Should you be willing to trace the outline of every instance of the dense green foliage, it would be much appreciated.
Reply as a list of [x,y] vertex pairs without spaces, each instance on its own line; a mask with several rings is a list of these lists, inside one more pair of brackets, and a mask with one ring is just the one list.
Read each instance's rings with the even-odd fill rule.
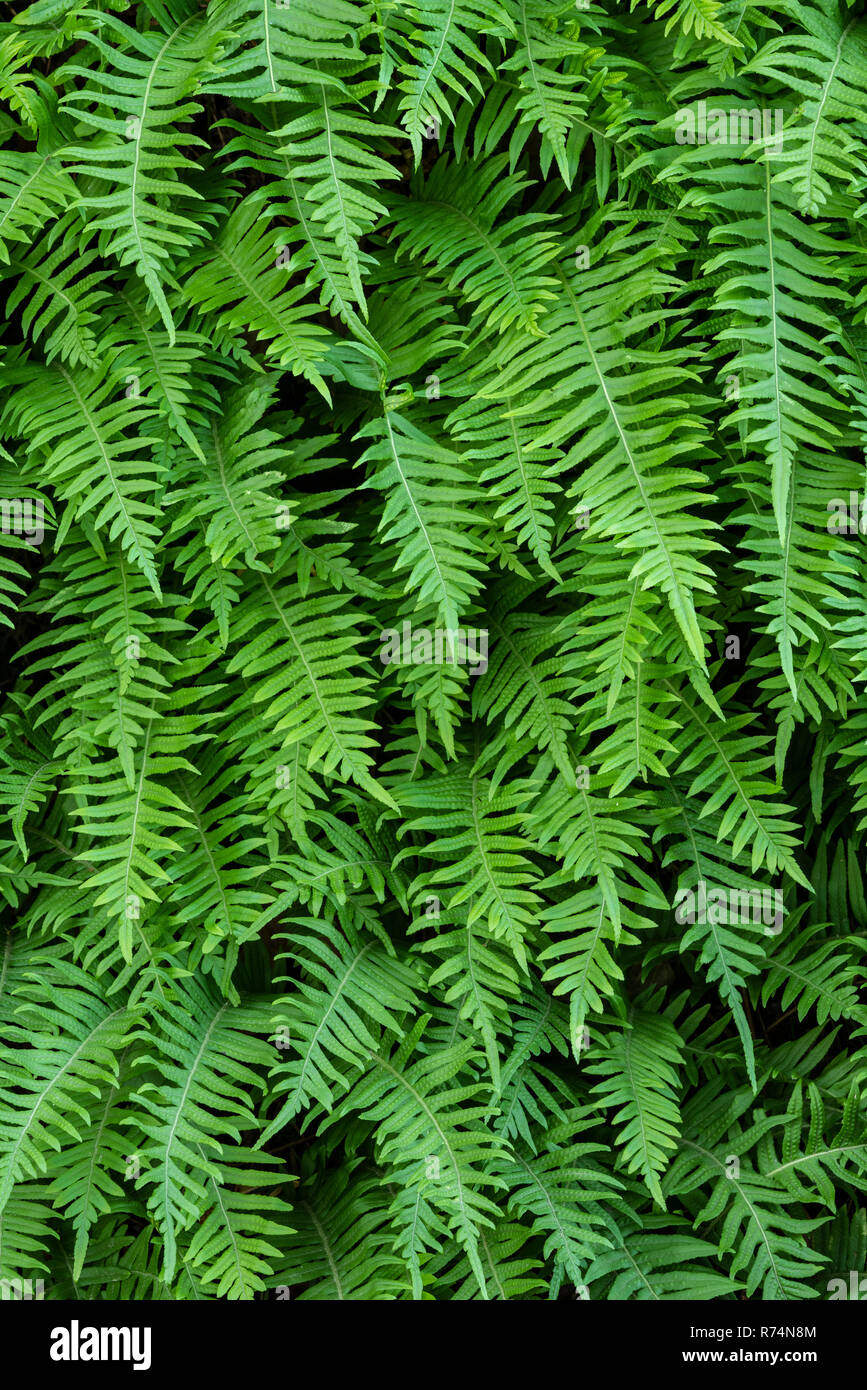
[[0,292],[7,312],[0,369],[0,620],[5,661],[0,709],[0,1048],[0,1279],[43,1278],[48,1299],[827,1299],[831,1279],[864,1271],[867,1248],[867,1011],[859,996],[867,931],[867,573],[858,522],[867,444],[867,24],[845,0],[587,0],[72,0],[40,0],[19,12],[0,5]]

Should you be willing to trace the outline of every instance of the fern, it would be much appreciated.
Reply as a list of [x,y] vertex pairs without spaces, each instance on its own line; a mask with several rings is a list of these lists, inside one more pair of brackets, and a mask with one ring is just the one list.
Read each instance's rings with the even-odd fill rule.
[[[87,44],[107,65],[102,71],[75,63],[67,64],[66,77],[83,79],[85,86],[70,90],[66,100],[78,122],[109,137],[67,149],[69,173],[118,186],[111,192],[83,196],[79,204],[93,229],[106,233],[104,251],[123,265],[133,265],[145,284],[173,341],[174,325],[165,292],[165,264],[172,249],[189,247],[197,231],[196,221],[165,206],[166,197],[178,197],[178,170],[193,170],[199,166],[181,154],[180,145],[200,145],[200,137],[178,131],[175,124],[196,113],[198,106],[187,100],[214,51],[214,41],[197,15],[189,15],[171,33],[139,33],[112,15],[92,15],[99,29],[107,31],[117,45],[116,51],[99,32],[86,33]],[[120,71],[110,70],[114,60]]]
[[827,1300],[865,1268],[867,879],[865,484],[865,21],[850,0],[581,0],[38,0],[0,19],[0,604],[0,1281],[43,1280],[46,1299],[63,1302],[470,1301],[721,1302],[749,1322],[751,1304]]

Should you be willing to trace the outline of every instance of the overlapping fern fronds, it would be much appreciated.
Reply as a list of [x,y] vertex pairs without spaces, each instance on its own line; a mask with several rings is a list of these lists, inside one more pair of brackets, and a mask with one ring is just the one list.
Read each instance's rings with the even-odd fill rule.
[[862,1274],[867,1245],[865,780],[867,654],[865,236],[867,229],[867,22],[847,0],[617,0],[610,6],[559,0],[41,0],[0,22],[0,618],[4,656],[0,721],[0,1279],[43,1278],[47,1298],[218,1300],[796,1300],[823,1298],[841,1271]]

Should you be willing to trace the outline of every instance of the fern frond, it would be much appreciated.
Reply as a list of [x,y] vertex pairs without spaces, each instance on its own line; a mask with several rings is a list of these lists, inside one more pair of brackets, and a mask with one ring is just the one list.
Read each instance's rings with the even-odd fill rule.
[[[69,63],[64,76],[84,78],[85,86],[68,94],[64,102],[81,124],[103,134],[65,151],[69,173],[113,185],[111,193],[82,194],[78,204],[87,214],[91,229],[103,233],[105,249],[121,266],[132,265],[144,282],[174,344],[175,326],[164,289],[175,284],[168,266],[172,253],[189,247],[200,235],[195,221],[166,205],[182,189],[199,197],[179,176],[180,171],[198,170],[198,165],[181,153],[181,147],[202,146],[201,138],[177,127],[201,109],[190,97],[216,49],[216,40],[200,17],[192,14],[167,35],[154,29],[140,33],[115,16],[90,12],[85,15],[100,31],[82,35],[106,64],[101,69]],[[118,47],[105,40],[106,32]]]

